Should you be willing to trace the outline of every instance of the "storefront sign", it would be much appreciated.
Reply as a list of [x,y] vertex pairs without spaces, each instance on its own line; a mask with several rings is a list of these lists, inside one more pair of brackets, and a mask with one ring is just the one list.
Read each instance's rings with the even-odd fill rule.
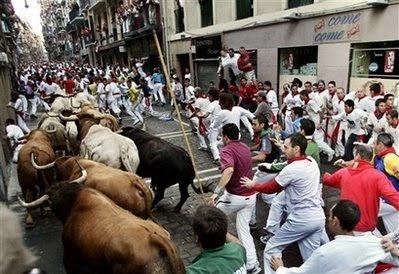
[[220,55],[220,51],[222,47],[221,40],[221,36],[214,36],[210,37],[207,37],[195,39],[194,42],[196,53],[196,54],[195,58],[208,59],[218,58]]
[[315,44],[328,43],[332,43],[348,41],[355,41],[360,39],[362,26],[362,12],[354,12],[347,14],[341,14],[329,16],[318,20],[314,26],[314,30],[313,41]]

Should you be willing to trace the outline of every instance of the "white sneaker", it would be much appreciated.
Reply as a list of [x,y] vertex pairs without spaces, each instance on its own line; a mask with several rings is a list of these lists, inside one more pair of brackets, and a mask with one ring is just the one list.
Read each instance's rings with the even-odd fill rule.
[[258,262],[257,264],[256,262],[255,266],[250,269],[247,269],[247,273],[250,274],[256,274],[261,272],[262,270]]
[[328,157],[327,161],[330,162],[332,161],[334,157],[334,153],[332,153],[328,155]]

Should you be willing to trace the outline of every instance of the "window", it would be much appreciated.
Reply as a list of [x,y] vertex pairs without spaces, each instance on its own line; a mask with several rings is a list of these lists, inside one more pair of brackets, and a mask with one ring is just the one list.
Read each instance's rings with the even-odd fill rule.
[[352,58],[351,75],[352,77],[369,78],[398,79],[399,77],[399,41],[397,42],[389,42],[381,43],[363,44],[353,45],[352,50]]
[[296,8],[302,6],[313,4],[315,2],[312,0],[288,0],[288,9]]
[[177,7],[174,11],[175,17],[175,21],[176,33],[184,32],[185,31],[184,18],[184,8],[181,2],[182,1],[176,0],[176,7]]
[[237,19],[238,20],[246,18],[253,16],[253,0],[236,0]]
[[209,26],[213,24],[213,0],[200,0],[201,19],[201,26],[204,27]]
[[307,47],[284,48],[279,50],[280,75],[298,75],[317,76],[317,54],[318,50],[317,46],[311,46]]

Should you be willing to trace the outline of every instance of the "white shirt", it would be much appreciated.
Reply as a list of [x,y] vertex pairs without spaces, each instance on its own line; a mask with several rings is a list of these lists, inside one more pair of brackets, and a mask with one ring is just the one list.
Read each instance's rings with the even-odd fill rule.
[[215,101],[210,102],[207,109],[206,109],[205,113],[209,113],[209,115],[206,120],[210,122],[210,123],[213,122],[213,121],[217,115],[221,110],[221,108],[218,100],[213,100]]
[[47,96],[50,95],[54,94],[56,91],[60,89],[59,85],[53,82],[51,85],[50,85],[46,83],[44,86],[44,90]]
[[272,89],[266,92],[266,97],[269,104],[270,104],[272,109],[278,109],[278,105],[277,96],[276,92]]
[[360,109],[366,112],[367,113],[372,113],[375,109],[375,102],[369,97],[364,97],[360,99],[358,97],[354,99],[355,107],[356,109]]
[[24,136],[24,134],[21,128],[16,125],[9,124],[6,128],[7,137],[11,140],[12,145],[16,142],[18,142],[18,139]]
[[102,82],[100,82],[97,87],[97,93],[101,95],[101,94],[105,94],[106,93],[104,83]]
[[155,88],[154,87],[151,76],[147,76],[145,79],[147,82],[149,88],[151,89]]
[[139,73],[142,78],[146,78],[146,76],[145,71],[144,73],[142,66],[143,68],[143,63],[139,62],[138,61],[135,65],[136,69],[137,67],[137,72]]
[[111,83],[106,85],[105,88],[105,90],[107,94],[107,100],[110,102],[112,102],[115,98],[119,96],[117,93],[120,93],[120,91],[115,82],[111,82]]
[[321,97],[320,98],[320,94],[312,91],[312,92],[309,93],[309,98],[315,101],[315,102],[319,107],[320,109],[323,105],[323,101]]
[[382,132],[382,128],[383,130],[386,126],[386,119],[385,114],[379,119],[378,120],[373,111],[368,117],[367,121],[367,125],[372,126],[372,137],[375,141],[378,135],[378,134]]
[[249,111],[239,106],[234,106],[231,111],[233,116],[234,122],[234,124],[236,124],[238,128],[239,129],[240,129],[240,125],[241,117],[246,117],[251,120],[255,117],[255,115]]
[[346,112],[340,113],[338,115],[332,116],[332,119],[336,121],[342,121],[346,122],[348,137],[350,134],[361,135],[367,134],[363,128],[363,125],[365,122],[367,118],[368,114],[365,112],[359,109],[354,109],[351,113],[347,114]]
[[305,106],[305,108],[308,118],[314,122],[316,127],[320,124],[320,115],[319,113],[321,109],[320,107],[321,105],[313,99],[310,99]]
[[398,154],[399,152],[399,125],[395,128],[394,128],[386,123],[385,128],[384,128],[386,133],[388,133],[392,135],[394,139],[394,143],[393,146]]
[[227,54],[225,57],[221,57],[221,66],[227,68],[231,68],[233,72],[236,76],[243,72],[241,72],[238,68],[238,66],[237,62],[241,54],[235,53],[233,57],[231,57]]
[[326,108],[327,106],[327,101],[329,96],[329,92],[327,89],[321,92],[319,92],[319,96],[322,102],[322,108]]
[[280,267],[277,269],[276,274],[300,274],[298,273],[331,274],[341,273],[350,274],[355,274],[372,273],[378,262],[384,262],[399,266],[399,259],[392,257],[391,253],[384,252],[380,242],[382,240],[368,232],[358,236],[337,235],[333,241],[327,243],[315,250],[309,258],[299,267],[290,267],[292,268]]
[[319,188],[320,174],[319,168],[315,160],[308,156],[307,159],[299,160],[294,161],[286,166],[276,177],[275,180],[279,185],[283,187],[285,191],[287,208],[289,214],[287,219],[293,218],[305,219],[311,218],[312,220],[325,219],[324,211],[321,206],[320,192]]
[[194,93],[194,89],[195,90],[193,86],[189,85],[188,87],[184,87],[185,99],[183,99],[187,102],[191,100],[195,99]]
[[191,73],[188,73],[184,75],[184,79],[190,79],[191,82]]
[[230,110],[222,109],[216,116],[214,120],[211,125],[211,128],[217,130],[221,129],[224,125],[231,123],[234,123],[234,118],[232,113]]
[[208,98],[204,98],[200,97],[199,98],[198,97],[194,103],[193,102],[193,107],[196,108],[198,108],[201,112],[205,112],[207,109],[210,103],[209,99]]

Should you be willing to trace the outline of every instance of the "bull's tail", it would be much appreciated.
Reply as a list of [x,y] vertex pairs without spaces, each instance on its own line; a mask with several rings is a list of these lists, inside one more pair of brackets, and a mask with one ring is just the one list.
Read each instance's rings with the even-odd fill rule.
[[151,236],[151,243],[158,247],[159,252],[160,260],[158,260],[153,264],[153,268],[151,273],[168,274],[181,274],[186,273],[184,265],[176,247],[166,238],[154,233]]
[[137,148],[133,143],[134,146],[130,145],[130,144],[126,146],[122,146],[120,151],[121,159],[122,164],[126,170],[131,172],[136,173],[137,169],[139,165],[140,161]]

